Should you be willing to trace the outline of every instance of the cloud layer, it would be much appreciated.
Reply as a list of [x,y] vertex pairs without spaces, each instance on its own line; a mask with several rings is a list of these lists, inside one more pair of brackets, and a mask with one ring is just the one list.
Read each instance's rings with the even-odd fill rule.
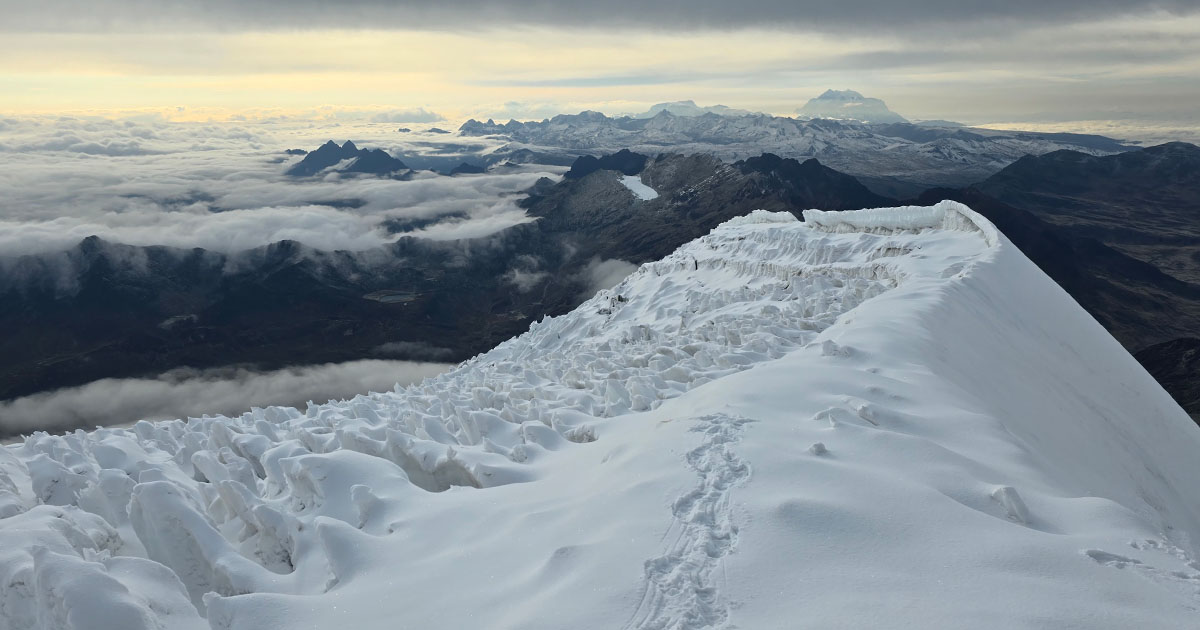
[[[588,108],[609,112],[643,111],[654,103],[687,99],[756,111],[788,113],[828,88],[853,89],[881,99],[910,119],[947,119],[974,124],[1002,121],[1155,120],[1190,128],[1200,91],[1200,3],[1195,0],[1115,0],[1044,2],[850,0],[846,2],[660,2],[656,3],[502,2],[425,3],[360,1],[345,3],[137,3],[101,0],[95,5],[45,10],[40,4],[20,3],[1,13],[0,64],[10,111],[52,111],[186,106],[190,110],[369,108],[381,120],[431,119],[422,110],[456,120],[467,116],[536,118]],[[94,145],[80,137],[78,151],[121,153],[152,149],[144,140]]]
[[345,363],[298,367],[260,373],[238,367],[206,370],[177,369],[153,379],[104,379],[79,387],[68,388],[0,402],[0,438],[37,430],[58,431],[131,423],[141,419],[169,419],[206,414],[236,415],[255,407],[272,405],[303,406],[307,401],[322,402],[350,397],[370,391],[387,391],[397,384],[407,385],[446,371],[449,364],[378,360],[362,360]]
[[844,0],[836,3],[817,0],[745,0],[734,4],[725,0],[693,0],[689,2],[640,2],[621,0],[599,3],[582,0],[463,0],[452,3],[433,3],[420,0],[350,0],[334,3],[311,0],[271,0],[249,3],[236,0],[213,0],[204,3],[162,2],[147,0],[48,0],[38,3],[2,0],[5,30],[85,31],[157,28],[161,29],[200,28],[270,30],[300,27],[403,28],[423,27],[476,28],[505,24],[532,24],[582,26],[601,25],[680,30],[701,28],[778,27],[893,31],[915,25],[990,20],[1030,23],[1062,22],[1162,11],[1184,13],[1198,10],[1192,0],[1066,0],[1051,2],[1032,0],[922,0],[908,3],[889,0]]
[[368,177],[343,179],[335,175],[299,180],[283,176],[287,164],[300,158],[283,154],[285,148],[311,148],[332,136],[344,141],[349,135],[363,146],[385,148],[398,155],[461,150],[452,140],[420,133],[399,134],[391,124],[335,123],[312,129],[310,123],[279,122],[200,124],[128,119],[35,118],[3,120],[6,132],[0,139],[0,191],[4,212],[0,216],[0,257],[61,251],[92,235],[130,245],[159,245],[236,252],[283,240],[295,240],[318,250],[368,250],[398,239],[386,226],[416,220],[426,227],[417,235],[442,240],[483,236],[528,219],[514,203],[515,193],[531,186],[539,177],[554,174],[540,169],[508,169],[504,173],[452,178],[422,171],[409,181]]

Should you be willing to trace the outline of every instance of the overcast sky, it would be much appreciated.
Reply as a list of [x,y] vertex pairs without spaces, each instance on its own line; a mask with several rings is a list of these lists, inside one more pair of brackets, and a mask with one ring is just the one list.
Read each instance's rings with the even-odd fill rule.
[[1200,0],[1148,1],[1124,0],[928,0],[920,3],[885,0],[796,1],[624,0],[567,2],[460,0],[453,3],[371,0],[329,1],[164,0],[0,1],[0,111],[18,113],[34,111],[160,109],[182,116],[225,116],[242,111],[372,107],[424,107],[452,120],[479,113],[526,118],[593,107],[611,113],[642,110],[653,102],[686,99],[785,114],[827,88],[851,88],[886,100],[891,108],[911,118],[949,118],[967,122],[1028,121],[1048,123],[1107,119],[1195,123],[1195,102],[1200,101]]

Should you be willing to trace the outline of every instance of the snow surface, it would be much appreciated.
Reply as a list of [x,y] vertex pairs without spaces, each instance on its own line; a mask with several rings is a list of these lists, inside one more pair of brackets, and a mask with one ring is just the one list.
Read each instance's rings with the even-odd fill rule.
[[1200,430],[1117,343],[985,220],[961,205],[945,201],[935,207],[805,214],[806,222],[761,211],[731,221],[601,293],[570,314],[536,323],[529,332],[420,385],[307,408],[258,408],[237,418],[208,417],[54,436],[39,433],[0,451],[0,628],[674,628],[1188,628],[1199,623]]
[[659,193],[649,186],[642,182],[640,176],[634,175],[623,175],[620,179],[621,183],[631,191],[637,197],[642,200],[652,200],[658,197]]

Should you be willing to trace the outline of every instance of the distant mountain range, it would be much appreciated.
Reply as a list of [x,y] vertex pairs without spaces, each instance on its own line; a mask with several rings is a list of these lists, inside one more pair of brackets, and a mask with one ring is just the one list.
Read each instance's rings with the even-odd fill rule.
[[497,159],[511,152],[531,151],[552,163],[569,163],[575,156],[613,153],[623,148],[650,155],[662,152],[708,153],[731,162],[768,153],[799,159],[818,158],[823,164],[855,176],[877,193],[894,197],[914,196],[924,189],[937,186],[959,187],[980,181],[1026,155],[1038,155],[1068,149],[1099,156],[1134,149],[1104,136],[1006,131],[962,127],[918,125],[905,122],[878,124],[820,118],[806,120],[757,114],[734,116],[709,112],[698,115],[678,116],[665,109],[649,118],[611,117],[592,111],[529,122],[466,121],[458,130],[462,136],[493,136],[507,139],[510,143],[491,154]]

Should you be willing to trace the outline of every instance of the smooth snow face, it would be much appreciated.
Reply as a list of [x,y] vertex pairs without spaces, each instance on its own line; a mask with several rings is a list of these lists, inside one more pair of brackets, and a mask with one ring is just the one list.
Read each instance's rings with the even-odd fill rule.
[[631,191],[637,197],[642,200],[653,200],[659,196],[658,192],[642,182],[639,176],[635,175],[623,175],[620,179],[621,183]]
[[957,203],[843,213],[805,212],[806,223],[762,211],[732,221],[601,293],[570,314],[536,323],[528,333],[420,385],[306,409],[260,408],[236,418],[210,417],[59,436],[36,435],[0,452],[0,627],[19,628],[624,628],[815,627],[972,628],[1051,627],[1193,627],[1198,617],[1200,519],[1194,480],[1200,477],[1200,435],[1185,414],[1105,332],[983,219]]

